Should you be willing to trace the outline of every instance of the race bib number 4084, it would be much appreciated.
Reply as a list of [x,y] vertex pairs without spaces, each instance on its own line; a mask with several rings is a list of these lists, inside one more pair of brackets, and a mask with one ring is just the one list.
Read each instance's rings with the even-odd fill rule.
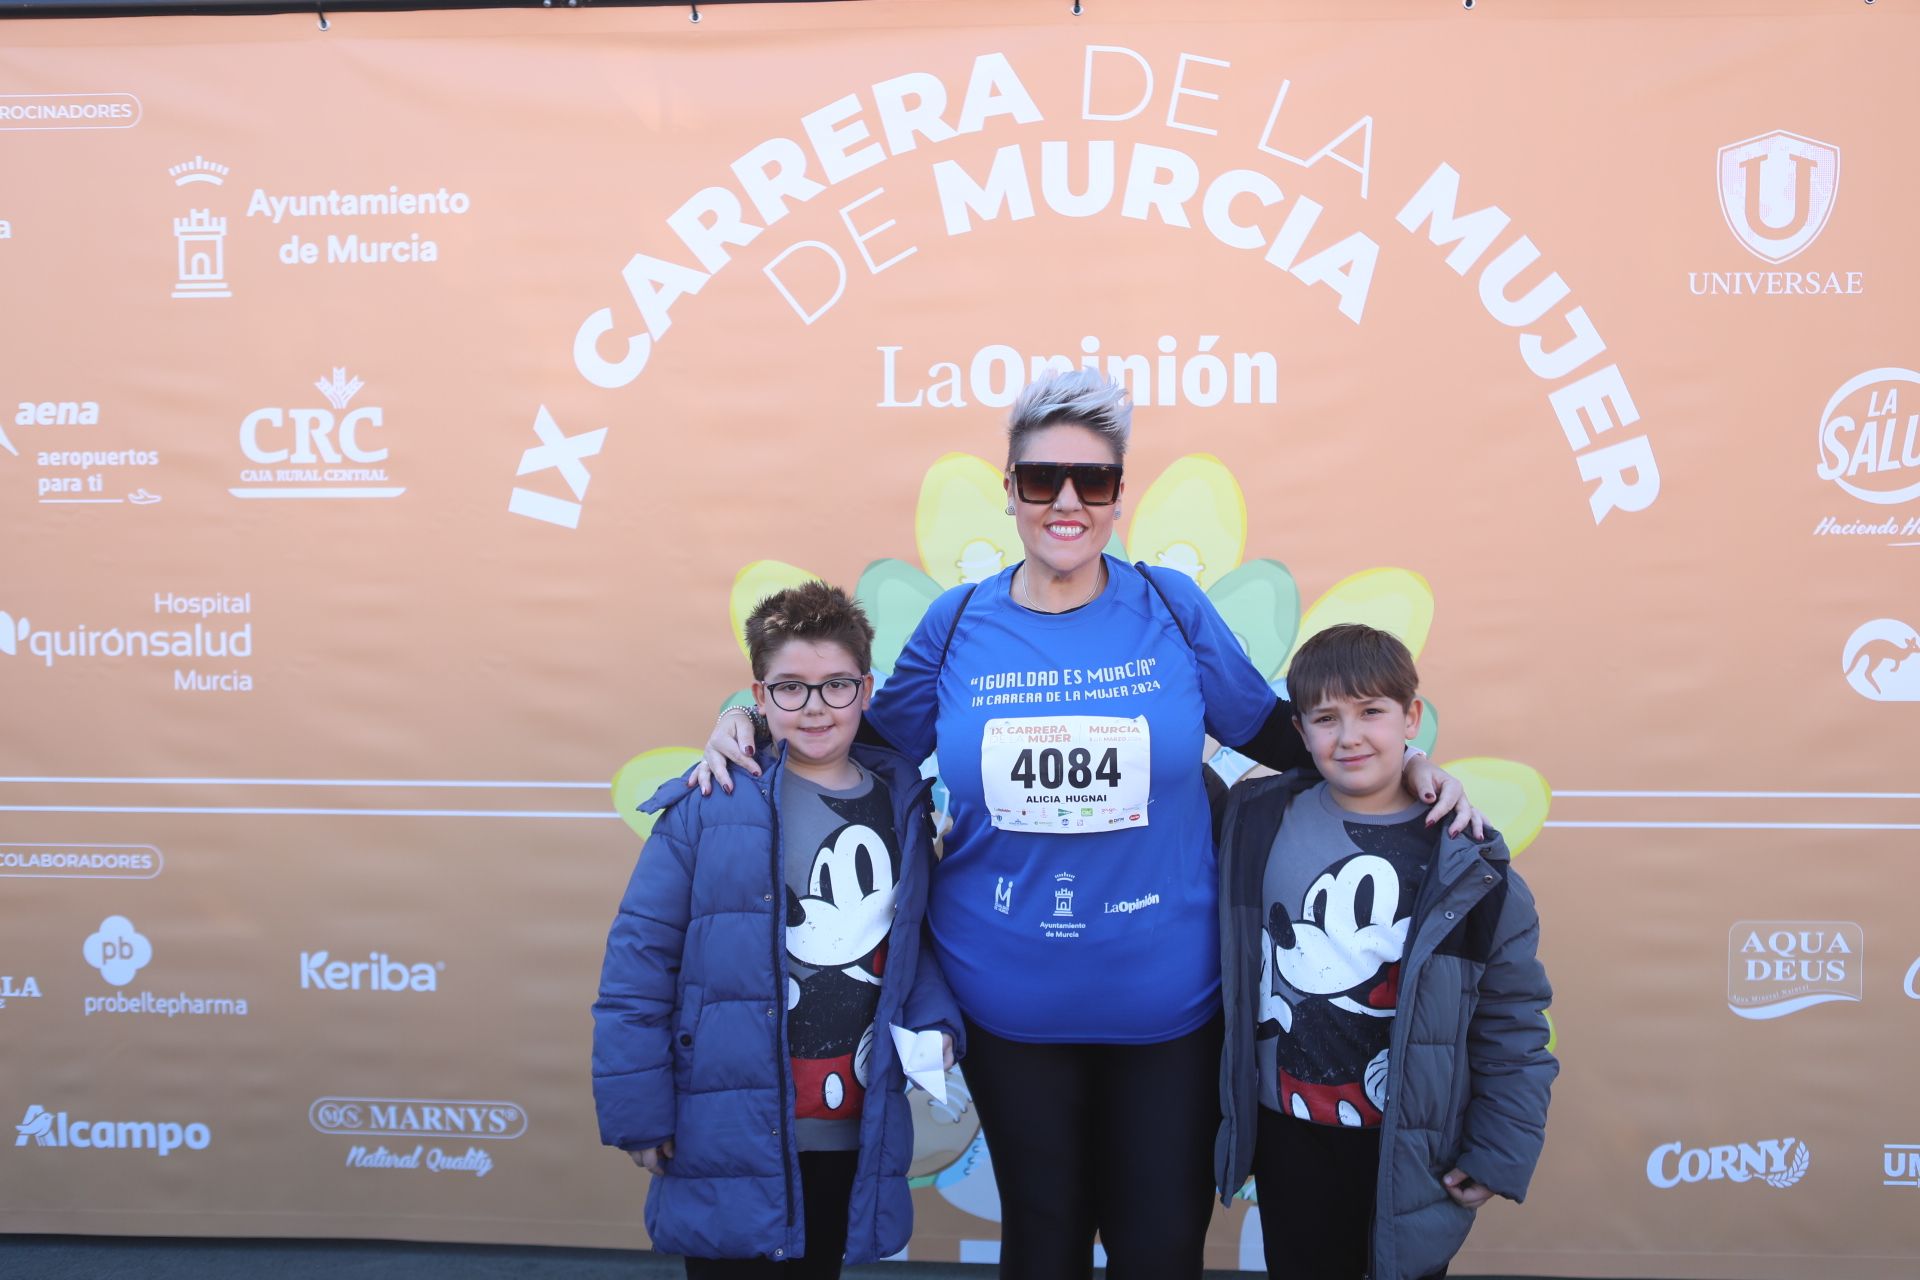
[[1127,718],[1067,715],[989,719],[984,727],[981,756],[985,800],[993,827],[1001,830],[1074,834],[1147,826],[1150,795],[1150,738],[1146,717]]

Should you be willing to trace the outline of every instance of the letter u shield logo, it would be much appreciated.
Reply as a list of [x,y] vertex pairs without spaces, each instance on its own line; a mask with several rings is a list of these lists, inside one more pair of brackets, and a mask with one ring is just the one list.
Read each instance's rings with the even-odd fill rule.
[[1835,205],[1841,156],[1836,146],[1785,131],[1775,131],[1719,148],[1716,176],[1721,207],[1729,227],[1744,247],[1765,261],[1777,264],[1791,259],[1811,245],[1825,227]]

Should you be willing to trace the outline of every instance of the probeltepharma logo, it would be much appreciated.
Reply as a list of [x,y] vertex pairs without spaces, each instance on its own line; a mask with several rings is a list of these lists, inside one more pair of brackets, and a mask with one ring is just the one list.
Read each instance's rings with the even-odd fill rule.
[[151,606],[161,626],[103,626],[90,622],[35,626],[29,617],[0,610],[0,657],[32,656],[48,669],[80,662],[191,662],[190,666],[175,665],[170,683],[174,692],[247,693],[254,689],[252,674],[230,664],[254,657],[251,594],[181,594],[164,590],[153,594]]
[[185,993],[156,993],[152,990],[126,991],[136,975],[154,959],[154,947],[126,915],[113,915],[104,919],[97,930],[86,938],[82,946],[83,957],[100,972],[104,982],[119,989],[109,996],[91,995],[83,997],[83,1017],[98,1014],[151,1014],[170,1018],[184,1016],[247,1016],[249,1006],[244,998],[221,996],[198,996]]
[[16,1130],[15,1147],[58,1148],[101,1150],[146,1150],[164,1158],[177,1150],[204,1151],[211,1143],[210,1127],[204,1122],[97,1120],[72,1118],[67,1111],[51,1112],[38,1103],[30,1104]]
[[1741,921],[1730,929],[1728,951],[1728,1003],[1730,1011],[1749,1020],[1766,1020],[1782,1017],[1821,1004],[1839,1001],[1860,1002],[1864,991],[1864,936],[1860,925],[1849,922]]
[[1806,1144],[1791,1137],[1754,1142],[1691,1148],[1676,1140],[1654,1148],[1646,1163],[1646,1175],[1651,1185],[1662,1190],[1706,1181],[1761,1182],[1781,1190],[1796,1185],[1806,1174],[1810,1166],[1810,1155]]
[[304,990],[357,991],[396,993],[437,991],[438,977],[445,969],[444,961],[409,963],[396,960],[384,952],[372,951],[365,961],[334,960],[327,950],[299,953],[300,988]]
[[493,1158],[484,1148],[468,1145],[462,1153],[437,1144],[443,1142],[465,1143],[514,1140],[526,1133],[528,1122],[524,1107],[510,1101],[361,1097],[322,1097],[309,1106],[309,1122],[319,1133],[358,1137],[397,1137],[415,1140],[393,1146],[357,1144],[348,1149],[345,1164],[350,1168],[369,1170],[421,1170],[464,1173],[483,1178],[493,1167]]
[[1920,632],[1902,620],[1882,617],[1863,624],[1851,633],[1842,651],[1842,669],[1849,687],[1870,700],[1891,702],[1920,701]]
[[6,1009],[11,1001],[42,998],[42,993],[37,979],[33,976],[0,975],[0,1009]]
[[386,444],[384,409],[373,405],[353,405],[366,383],[339,366],[313,384],[330,407],[270,407],[253,410],[242,419],[238,431],[240,450],[249,464],[240,471],[241,486],[228,489],[233,496],[248,499],[313,500],[362,500],[395,498],[406,490],[391,483],[387,466],[391,450]]

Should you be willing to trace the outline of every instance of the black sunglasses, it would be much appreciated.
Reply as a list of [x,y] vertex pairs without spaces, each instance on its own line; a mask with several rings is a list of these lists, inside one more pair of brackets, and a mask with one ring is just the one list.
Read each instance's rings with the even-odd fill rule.
[[1080,502],[1088,506],[1112,505],[1118,498],[1123,468],[1118,464],[1055,463],[1022,461],[1014,464],[1012,470],[1016,495],[1022,503],[1045,504],[1056,500],[1066,481],[1071,480]]

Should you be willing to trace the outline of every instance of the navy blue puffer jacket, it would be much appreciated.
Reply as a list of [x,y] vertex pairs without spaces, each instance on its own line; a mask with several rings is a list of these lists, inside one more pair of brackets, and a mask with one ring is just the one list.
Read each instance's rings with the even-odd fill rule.
[[[633,1151],[674,1139],[675,1155],[649,1187],[644,1220],[656,1249],[700,1258],[804,1257],[806,1246],[787,1039],[786,884],[775,799],[784,770],[784,752],[760,779],[735,772],[735,792],[704,795],[670,779],[641,809],[661,814],[641,854],[609,936],[594,1018],[593,1087],[603,1143]],[[897,1253],[911,1235],[912,1211],[907,1176],[914,1151],[904,1077],[887,1026],[950,1031],[963,1050],[961,1017],[921,933],[933,852],[927,781],[899,754],[856,745],[855,758],[889,786],[902,858],[873,1040],[845,1259],[851,1265]]]

